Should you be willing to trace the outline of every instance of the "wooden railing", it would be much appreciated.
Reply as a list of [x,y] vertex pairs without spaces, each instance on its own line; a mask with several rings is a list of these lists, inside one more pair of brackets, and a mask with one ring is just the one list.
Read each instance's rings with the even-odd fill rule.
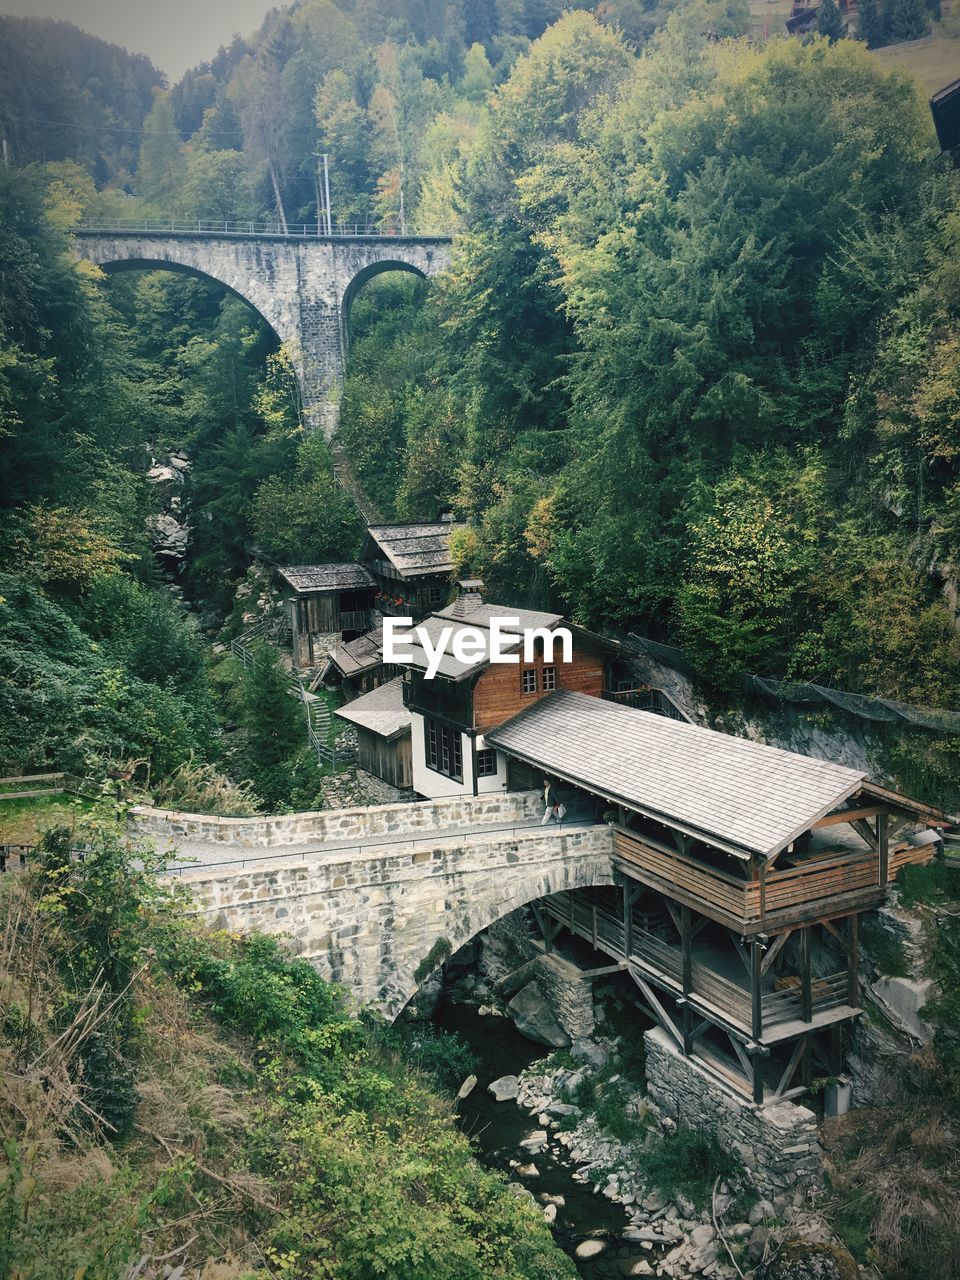
[[[639,877],[654,886],[688,899],[708,915],[710,906],[717,910],[719,918],[745,925],[757,922],[775,913],[816,903],[851,892],[879,888],[879,859],[876,851],[838,851],[815,857],[798,866],[767,871],[763,886],[759,879],[750,881],[672,849],[620,827],[615,827],[614,840],[616,855],[647,875]],[[900,867],[906,863],[929,861],[932,855],[927,848],[898,847],[890,853],[888,879],[893,882]]]
[[614,839],[616,855],[647,872],[668,887],[679,889],[700,902],[720,907],[724,913],[742,922],[759,919],[759,884],[707,865],[691,857],[669,849],[652,841],[641,839],[621,827],[615,827]]

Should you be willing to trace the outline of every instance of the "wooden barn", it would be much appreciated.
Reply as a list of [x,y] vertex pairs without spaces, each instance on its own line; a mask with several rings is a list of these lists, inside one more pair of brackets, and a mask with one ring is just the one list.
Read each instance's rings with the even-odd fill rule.
[[362,769],[400,789],[412,788],[411,723],[410,712],[404,704],[402,679],[396,677],[334,712],[338,718],[354,726],[358,741],[358,765]]
[[400,668],[383,663],[382,653],[383,637],[383,626],[379,626],[351,640],[342,640],[331,653],[323,674],[324,683],[333,687],[342,687],[347,697],[352,698],[370,691],[400,675]]
[[448,602],[451,594],[453,564],[450,547],[450,535],[458,526],[451,521],[443,520],[437,522],[378,525],[369,527],[360,560],[375,580],[377,591],[376,607],[386,616],[411,616],[415,622]]
[[277,571],[283,585],[292,641],[293,664],[298,669],[317,666],[329,650],[331,637],[342,636],[352,637],[369,630],[376,587],[371,574],[359,564],[335,563],[331,564],[282,566]]

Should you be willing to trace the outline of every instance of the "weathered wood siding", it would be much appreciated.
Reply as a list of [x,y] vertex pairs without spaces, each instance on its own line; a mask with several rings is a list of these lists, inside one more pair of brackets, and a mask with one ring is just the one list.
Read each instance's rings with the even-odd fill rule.
[[410,733],[392,742],[388,742],[370,731],[357,727],[358,751],[358,763],[359,767],[398,788],[407,789],[412,788],[412,755]]
[[[474,727],[483,730],[494,727],[542,698],[545,694],[543,687],[543,666],[556,666],[557,678],[556,687],[600,697],[604,686],[604,655],[589,643],[574,643],[572,663],[566,664],[559,661],[545,664],[541,656],[530,664],[492,664],[483,671],[473,691]],[[528,694],[522,693],[522,671],[531,667],[537,668],[537,692]],[[558,646],[556,652],[558,659],[560,651]]]

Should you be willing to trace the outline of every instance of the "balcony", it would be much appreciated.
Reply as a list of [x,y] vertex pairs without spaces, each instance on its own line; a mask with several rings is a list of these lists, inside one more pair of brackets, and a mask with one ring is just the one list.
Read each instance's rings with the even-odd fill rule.
[[[858,910],[880,901],[886,888],[880,881],[879,857],[875,851],[830,850],[812,855],[794,866],[772,870],[754,880],[720,868],[617,826],[614,830],[615,854],[628,875],[721,923],[744,932],[756,932],[759,928],[816,918],[836,904]],[[899,845],[890,850],[887,881],[891,882],[904,862],[928,861],[934,855],[929,847],[920,849]]]
[[[597,949],[626,964],[630,971],[676,999],[685,999],[698,1014],[748,1039],[755,1034],[753,1002],[746,969],[740,982],[718,972],[717,962],[705,963],[707,951],[692,959],[688,984],[684,987],[682,950],[639,926],[635,917],[631,924],[629,954],[625,954],[625,930],[623,918],[597,904],[585,902],[572,892],[544,900],[543,905],[548,915]],[[805,996],[799,976],[779,977],[772,972],[764,976],[760,996],[760,1040],[765,1044],[774,1044],[808,1030],[814,1030],[857,1015],[856,980],[845,970],[811,980],[809,998]],[[735,972],[741,961],[730,952],[730,968]]]

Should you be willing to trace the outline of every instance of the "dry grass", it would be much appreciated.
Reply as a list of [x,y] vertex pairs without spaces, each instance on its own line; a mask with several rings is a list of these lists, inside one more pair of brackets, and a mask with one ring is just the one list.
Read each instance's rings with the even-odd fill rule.
[[922,1276],[927,1280],[954,1280],[960,1273],[960,1156],[956,1137],[937,1109],[914,1102],[900,1106],[857,1110],[824,1126],[834,1195],[826,1215],[862,1261],[873,1263],[888,1280]]
[[887,68],[897,67],[913,74],[919,81],[928,96],[960,77],[960,10],[942,22],[934,24],[933,40],[928,44],[876,50],[875,54]]
[[27,799],[0,801],[0,844],[36,844],[47,829],[57,826],[74,827],[83,815],[92,809],[92,802],[63,795]]

